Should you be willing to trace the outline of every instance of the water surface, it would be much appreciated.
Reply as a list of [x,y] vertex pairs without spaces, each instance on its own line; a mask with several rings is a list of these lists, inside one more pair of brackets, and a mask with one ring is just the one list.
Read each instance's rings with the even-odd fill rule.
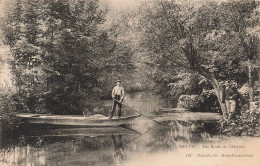
[[[215,123],[210,123],[201,121],[177,120],[171,120],[167,117],[162,126],[144,117],[141,117],[123,126],[108,128],[59,128],[36,126],[32,126],[22,129],[12,137],[8,137],[7,133],[1,130],[0,151],[0,165],[13,165],[36,166],[47,165],[51,166],[60,165],[66,165],[70,166],[75,165],[107,166],[120,165],[134,166],[143,165],[161,166],[168,165],[193,165],[225,165],[234,159],[242,164],[250,163],[254,165],[252,158],[259,158],[259,154],[255,153],[256,149],[260,149],[259,144],[256,144],[257,138],[237,138],[218,135],[214,129]],[[137,93],[127,94],[124,103],[132,108],[150,116],[155,117],[159,115],[154,114],[164,103],[157,97],[149,93],[139,92]],[[103,106],[95,109],[101,111],[108,115],[111,108],[111,101],[104,101]],[[252,157],[241,158],[237,157],[222,157],[223,154],[243,154],[249,149],[246,153],[254,156]],[[135,112],[123,106],[123,114],[126,115],[134,114]],[[229,148],[223,149],[223,145],[229,146],[233,144],[246,146],[238,148]],[[159,119],[163,119],[162,114]],[[208,148],[203,146],[210,146]],[[221,148],[216,147],[221,146]]]

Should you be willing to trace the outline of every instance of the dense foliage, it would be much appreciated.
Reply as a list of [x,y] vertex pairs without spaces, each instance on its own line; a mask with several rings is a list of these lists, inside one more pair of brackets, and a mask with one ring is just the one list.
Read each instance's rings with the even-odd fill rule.
[[[219,3],[212,1],[206,1],[203,3],[194,2],[156,1],[147,4],[144,8],[143,15],[140,22],[143,32],[143,44],[150,52],[150,58],[151,74],[160,89],[164,90],[163,94],[177,99],[176,95],[171,95],[171,88],[175,88],[174,93],[181,91],[179,94],[188,93],[184,88],[179,88],[184,81],[187,86],[190,81],[186,79],[186,76],[180,79],[176,79],[179,73],[189,73],[193,75],[200,75],[194,83],[202,81],[208,84],[206,87],[202,86],[205,90],[213,89],[223,112],[226,111],[225,104],[220,102],[221,94],[220,96],[222,82],[229,80],[235,81],[239,87],[248,81],[246,61],[248,65],[256,62],[254,60],[259,58],[259,39],[257,35],[252,33],[248,33],[248,28],[253,28],[259,25],[259,21],[258,17],[255,13],[259,4],[254,1],[241,1],[223,2]],[[200,94],[201,90],[198,86],[189,85],[193,93]],[[171,87],[166,87],[169,85],[175,85]]]
[[260,136],[259,122],[260,114],[259,109],[251,109],[251,110],[245,107],[241,110],[240,114],[237,114],[234,119],[230,120],[231,121],[221,120],[219,123],[219,124],[218,128],[220,132],[226,134],[230,134],[240,136],[246,136],[244,135],[251,136]]
[[10,47],[13,58],[12,65],[12,71],[14,75],[17,90],[13,97],[17,102],[16,109],[25,112],[43,112],[47,110],[53,113],[60,114],[81,114],[85,111],[90,110],[93,103],[109,92],[113,85],[106,86],[108,81],[113,82],[110,78],[118,79],[119,74],[131,71],[134,67],[131,62],[131,52],[123,45],[117,44],[115,40],[111,39],[106,31],[103,30],[99,27],[104,23],[107,10],[100,7],[98,1],[82,1],[78,0],[72,1],[60,1],[56,0],[52,1],[45,0],[37,1],[18,0],[7,12],[2,28],[4,33],[4,42]]

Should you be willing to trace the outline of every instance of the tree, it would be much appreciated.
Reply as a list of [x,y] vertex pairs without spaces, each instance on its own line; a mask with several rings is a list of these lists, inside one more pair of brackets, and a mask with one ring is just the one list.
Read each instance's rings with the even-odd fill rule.
[[[224,80],[231,79],[241,82],[246,81],[240,78],[245,78],[246,74],[241,67],[242,63],[248,56],[240,36],[229,26],[232,22],[226,19],[229,15],[229,11],[223,7],[226,3],[224,2],[220,4],[213,2],[198,3],[189,1],[187,2],[178,3],[173,1],[157,1],[146,5],[147,8],[141,21],[143,31],[145,35],[144,42],[149,50],[153,52],[150,59],[158,60],[156,59],[162,60],[160,64],[170,64],[175,68],[182,68],[188,71],[196,72],[206,78],[211,84],[219,101],[222,111],[225,117],[227,112],[225,104],[221,102],[221,92],[222,88],[220,82]],[[254,7],[248,7],[246,12],[250,13],[253,11]],[[239,2],[231,2],[239,5],[231,7],[233,8],[240,7]],[[245,6],[251,6],[250,2],[242,4]]]
[[114,59],[113,61],[117,63],[117,67],[112,68],[112,72],[107,74],[110,78],[110,82],[113,82],[114,86],[114,80],[118,79],[122,79],[125,89],[130,90],[137,90],[140,88],[146,87],[143,80],[146,80],[144,74],[145,70],[141,70],[141,65],[144,64],[139,62],[137,57],[140,53],[140,47],[137,46],[139,36],[137,31],[135,27],[132,27],[135,25],[135,21],[137,14],[134,8],[130,8],[126,10],[121,9],[109,11],[107,15],[107,19],[105,23],[102,27],[105,31],[107,31],[109,35],[117,43],[117,47],[114,54]]
[[259,35],[252,33],[248,32],[248,29],[253,28],[253,29],[257,27],[259,25],[259,21],[256,19],[259,19],[259,14],[257,14],[257,6],[259,7],[259,3],[257,4],[257,2],[253,1],[248,2],[244,1],[238,1],[240,2],[224,3],[222,5],[222,9],[224,9],[220,11],[220,15],[225,19],[225,28],[231,31],[237,35],[241,43],[241,46],[244,50],[244,55],[245,53],[244,61],[247,62],[243,65],[246,65],[248,69],[248,74],[249,96],[249,101],[253,101],[254,100],[253,93],[253,86],[252,67],[256,65],[255,64],[254,62],[259,58]]
[[37,110],[41,101],[39,93],[44,88],[41,83],[42,79],[41,74],[37,74],[39,67],[40,53],[41,55],[39,46],[35,45],[38,29],[37,16],[37,12],[36,12],[39,7],[35,1],[26,2],[18,0],[20,1],[15,2],[13,10],[10,11],[4,21],[5,21],[3,28],[5,39],[5,44],[9,45],[13,57],[12,66],[12,70],[16,80],[17,93],[13,96],[17,102],[17,108],[20,110],[27,110],[25,111],[33,110]]
[[[100,29],[100,25],[104,23],[107,11],[99,6],[98,1],[83,1],[79,0],[69,1],[68,0],[62,1],[57,0],[49,1],[45,0],[37,1],[33,1],[21,0],[14,3],[14,7],[7,12],[3,29],[6,45],[10,46],[11,51],[14,58],[13,67],[13,73],[15,74],[16,84],[18,90],[16,95],[20,105],[18,110],[29,112],[40,112],[45,111],[57,114],[81,114],[86,110],[91,110],[91,108],[107,90],[107,86],[104,86],[108,79],[106,74],[113,69],[117,69],[121,73],[120,69],[125,68],[131,68],[131,60],[127,59],[129,52],[124,53],[124,47],[119,45],[115,40],[111,39],[106,31]],[[121,63],[114,63],[114,59],[120,62]]]

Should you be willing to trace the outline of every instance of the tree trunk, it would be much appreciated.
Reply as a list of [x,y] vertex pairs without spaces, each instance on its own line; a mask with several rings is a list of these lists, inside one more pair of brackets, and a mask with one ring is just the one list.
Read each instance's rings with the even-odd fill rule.
[[190,63],[190,66],[194,69],[192,70],[196,71],[206,78],[212,85],[214,89],[215,93],[216,97],[217,96],[219,103],[219,104],[221,108],[224,119],[227,119],[228,117],[228,111],[230,110],[227,110],[226,103],[224,102],[222,102],[222,97],[223,97],[221,92],[223,88],[222,87],[219,82],[215,77],[213,73],[212,75],[207,69],[200,65],[200,64],[196,59],[198,53],[194,47],[193,46],[191,42],[191,46],[190,44],[187,48],[189,49],[183,49],[187,58]]
[[248,65],[248,86],[249,90],[248,88],[249,92],[249,100],[251,103],[254,99],[253,94],[253,86],[252,73],[252,69],[251,62],[249,62]]
[[224,103],[222,102],[223,98],[223,94],[222,90],[223,88],[220,84],[218,80],[214,77],[215,76],[207,72],[201,68],[197,68],[197,71],[207,79],[212,85],[214,89],[214,90],[219,102],[219,104],[221,108],[224,119],[227,119],[228,117],[228,112],[225,102]]
[[214,88],[215,93],[218,99],[219,103],[220,106],[223,114],[224,119],[227,119],[228,117],[228,112],[225,102],[223,104],[222,99],[223,101],[222,97],[223,98],[222,94],[223,96],[222,92],[223,93],[222,87],[218,81],[214,78],[212,78],[211,82]]

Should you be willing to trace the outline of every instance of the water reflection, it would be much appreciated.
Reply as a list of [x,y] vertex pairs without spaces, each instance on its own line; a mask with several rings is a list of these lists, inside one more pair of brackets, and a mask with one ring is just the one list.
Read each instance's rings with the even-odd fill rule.
[[124,159],[124,155],[125,155],[123,143],[122,139],[122,135],[114,136],[113,134],[111,137],[113,142],[114,150],[114,156],[113,154],[115,161],[118,161],[116,162],[121,163]]
[[[44,135],[38,135],[36,131],[19,136],[18,140],[14,141],[0,142],[6,145],[1,147],[0,156],[0,165],[33,165],[37,166],[44,165],[116,165],[129,165],[136,164],[137,161],[142,163],[141,158],[150,160],[149,156],[154,159],[153,153],[158,157],[163,154],[168,155],[168,153],[178,153],[183,149],[178,148],[182,145],[206,143],[217,143],[219,139],[216,139],[203,129],[205,125],[196,122],[192,123],[174,122],[169,122],[169,126],[163,125],[159,125],[150,121],[149,123],[153,123],[153,125],[146,127],[146,131],[140,134],[132,131],[127,132],[128,128],[119,129],[121,128],[108,129],[109,133],[105,131],[107,129],[92,128],[70,129],[48,129],[45,131],[38,131]],[[127,127],[138,128],[138,124],[129,124]],[[82,133],[80,134],[69,134],[74,130],[76,130],[72,133]],[[219,140],[223,141],[223,137]]]
[[15,144],[9,146],[1,149],[1,153],[0,160],[1,165],[63,165],[112,165],[124,159],[124,151],[123,142],[128,142],[129,140],[134,138],[134,136],[118,135],[106,135],[108,136],[86,137],[88,136],[78,137],[72,137],[68,136],[64,137],[60,136],[44,137],[24,137],[22,142]]
[[[215,144],[226,139],[221,136],[217,135],[213,129],[214,123],[206,123],[202,121],[190,121],[186,120],[178,121],[173,121],[169,120],[164,121],[164,125],[160,125],[146,118],[141,117],[121,127],[107,128],[51,128],[39,126],[28,127],[28,126],[16,133],[17,137],[12,136],[10,137],[1,128],[0,153],[0,165],[30,165],[34,166],[48,165],[52,166],[59,165],[66,165],[70,166],[77,165],[89,165],[93,166],[98,165],[106,166],[121,165],[166,165],[165,162],[172,160],[179,161],[180,159],[186,161],[185,154],[185,150],[180,148],[181,145],[192,144],[212,143]],[[137,93],[136,96],[133,94],[127,96],[126,104],[150,116],[156,116],[152,113],[164,104],[159,99],[148,94]],[[183,162],[175,165],[190,165],[186,162]]]

